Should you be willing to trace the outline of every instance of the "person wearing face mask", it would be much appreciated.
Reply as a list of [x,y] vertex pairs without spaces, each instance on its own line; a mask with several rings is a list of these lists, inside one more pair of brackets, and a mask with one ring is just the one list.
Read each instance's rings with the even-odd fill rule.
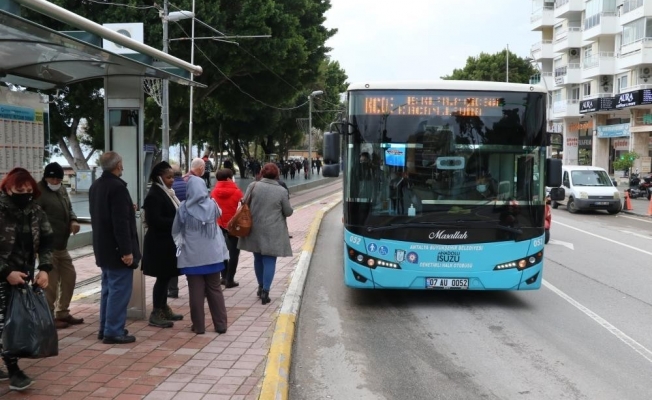
[[176,256],[176,247],[172,237],[172,228],[176,212],[181,202],[176,196],[172,188],[174,180],[174,172],[167,162],[163,161],[155,165],[150,175],[151,187],[144,201],[145,218],[148,228],[144,239],[142,267],[145,275],[156,278],[152,293],[153,303],[153,310],[149,319],[149,325],[162,328],[169,328],[173,326],[173,321],[183,320],[183,315],[175,314],[167,303],[168,286],[170,279],[179,275]]
[[103,173],[89,188],[89,209],[91,218],[94,254],[97,266],[101,268],[100,328],[97,339],[106,344],[121,344],[132,343],[137,339],[125,329],[128,305],[132,292],[134,269],[138,268],[141,256],[136,226],[135,209],[127,187],[127,183],[121,179],[123,168],[122,158],[117,152],[109,151],[102,154],[99,160]]
[[[0,260],[0,337],[4,326],[11,286],[21,285],[33,280],[35,285],[47,290],[49,279],[49,272],[53,269],[52,258],[54,236],[51,226],[45,213],[33,200],[39,198],[41,192],[37,184],[28,171],[22,168],[13,168],[0,183]],[[0,369],[0,381],[9,378],[11,390],[22,391],[33,384],[33,380],[24,374],[18,366],[18,358],[2,356],[9,375]],[[35,264],[37,256],[39,262],[38,271],[35,275]]]
[[476,180],[475,189],[471,195],[471,199],[478,200],[494,200],[496,197],[496,189],[493,181],[490,176],[484,175],[480,175]]
[[45,211],[54,233],[53,269],[49,275],[49,285],[45,292],[48,303],[54,319],[56,328],[61,329],[66,328],[70,325],[75,325],[84,323],[83,318],[76,318],[70,314],[69,308],[76,282],[76,272],[70,255],[67,249],[68,240],[71,234],[75,235],[79,232],[80,228],[67,191],[61,184],[65,170],[57,163],[49,163],[45,168],[43,179],[37,184],[42,195],[34,201]]

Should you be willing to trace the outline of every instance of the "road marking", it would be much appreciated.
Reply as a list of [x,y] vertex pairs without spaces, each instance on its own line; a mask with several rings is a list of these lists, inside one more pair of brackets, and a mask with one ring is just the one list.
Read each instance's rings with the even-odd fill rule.
[[647,235],[643,235],[638,233],[632,232],[625,230],[620,230],[620,232],[628,234],[639,237],[645,239],[652,240],[652,237],[651,237]]
[[611,239],[580,229],[557,221],[555,224],[564,226],[571,229],[602,239],[606,241],[614,243],[645,254],[652,256],[652,252],[649,252],[627,244]]
[[652,364],[652,352],[648,349],[604,319],[597,314],[581,304],[553,285],[544,279],[543,281],[543,285],[568,302],[576,308],[592,319],[618,338],[620,340],[642,356]]
[[554,239],[550,239],[548,244],[559,245],[566,247],[572,250],[574,250],[574,246],[573,243],[567,242],[562,241]]
[[619,217],[624,218],[630,219],[638,221],[652,224],[652,220],[649,220],[649,218],[639,217],[633,217],[620,214]]

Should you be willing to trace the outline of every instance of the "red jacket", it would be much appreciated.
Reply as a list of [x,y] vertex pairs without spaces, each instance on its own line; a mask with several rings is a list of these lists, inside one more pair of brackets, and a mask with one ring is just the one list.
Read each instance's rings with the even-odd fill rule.
[[217,221],[220,226],[226,229],[228,223],[235,213],[238,207],[238,203],[243,197],[243,193],[234,182],[230,180],[224,181],[217,181],[217,183],[211,194],[211,196],[217,203],[222,211],[222,215]]

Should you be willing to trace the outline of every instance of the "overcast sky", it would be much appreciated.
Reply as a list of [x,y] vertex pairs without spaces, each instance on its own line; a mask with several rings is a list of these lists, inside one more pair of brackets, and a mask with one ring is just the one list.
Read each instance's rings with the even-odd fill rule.
[[510,51],[521,57],[529,57],[531,45],[541,40],[540,34],[530,31],[531,1],[525,0],[331,0],[331,9],[326,13],[327,20],[325,24],[328,28],[338,28],[337,34],[327,42],[332,60],[338,61],[349,77],[348,82],[357,82],[387,80],[435,80],[452,73],[455,68],[464,68],[468,56],[476,56],[483,52],[492,54],[504,50],[508,44]]

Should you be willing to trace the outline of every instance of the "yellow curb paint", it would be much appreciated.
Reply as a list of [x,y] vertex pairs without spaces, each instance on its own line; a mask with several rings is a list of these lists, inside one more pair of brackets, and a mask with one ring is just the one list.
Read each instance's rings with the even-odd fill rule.
[[267,362],[261,393],[258,399],[265,400],[288,400],[289,390],[288,386],[290,371],[291,353],[296,319],[296,315],[284,313],[279,315],[277,321]]
[[314,246],[316,242],[316,236],[318,233],[320,225],[324,215],[324,210],[319,210],[314,218],[303,246],[303,251],[306,252],[312,253]]

